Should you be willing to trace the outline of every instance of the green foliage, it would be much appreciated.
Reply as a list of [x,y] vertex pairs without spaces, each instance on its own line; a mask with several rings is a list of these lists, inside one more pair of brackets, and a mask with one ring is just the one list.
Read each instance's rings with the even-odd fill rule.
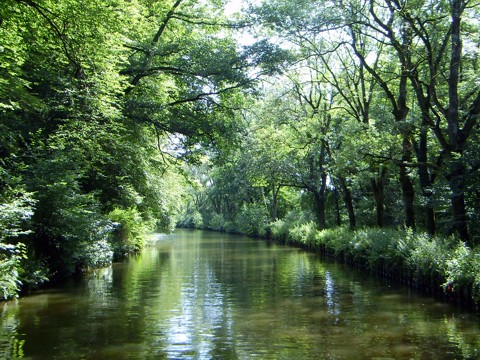
[[303,231],[310,233],[314,230],[317,231],[317,226],[313,220],[314,216],[311,213],[295,209],[288,212],[284,219],[279,219],[269,224],[271,234],[273,238],[284,243],[294,242],[298,242],[301,240],[297,237],[292,236],[297,236],[301,237],[302,231],[295,229],[303,228]]
[[0,205],[0,241],[4,241],[12,238],[16,238],[22,235],[28,234],[32,231],[26,229],[25,223],[33,214],[33,205],[35,202],[31,193],[18,193],[16,196],[10,193],[8,197],[1,200],[5,201]]
[[[76,0],[31,2],[7,0],[1,4],[0,16],[0,163],[10,175],[22,178],[26,189],[38,203],[33,215],[33,235],[24,233],[29,253],[41,263],[47,263],[57,275],[69,275],[77,268],[108,264],[110,256],[109,237],[112,230],[107,216],[110,212],[122,220],[123,231],[132,237],[126,247],[139,248],[141,230],[133,225],[133,217],[145,222],[145,227],[171,232],[177,220],[183,189],[183,182],[174,166],[179,160],[212,148],[227,150],[233,143],[243,124],[232,110],[241,103],[241,89],[252,86],[246,68],[260,64],[268,58],[267,46],[258,47],[263,59],[258,60],[255,51],[240,51],[225,25],[220,1],[182,2],[121,1],[80,2]],[[22,204],[5,202],[1,216],[22,218],[21,214],[10,214]],[[5,191],[0,182],[0,199]],[[2,229],[13,232],[16,226]]]
[[116,208],[107,215],[113,221],[114,231],[112,243],[114,252],[116,256],[120,256],[137,251],[143,247],[147,235],[151,229],[148,228],[141,215],[137,209],[133,207],[125,209]]
[[407,265],[415,272],[417,277],[424,277],[434,279],[445,276],[446,266],[448,259],[452,256],[453,244],[455,244],[455,240],[450,238],[446,239],[439,237],[432,238],[425,234],[419,234],[411,235],[412,239],[411,244],[411,249],[407,261]]
[[198,229],[202,229],[204,226],[203,218],[201,213],[197,211],[196,210],[193,214],[192,219],[192,223],[193,227]]
[[37,289],[41,286],[49,281],[53,276],[49,268],[49,265],[46,259],[40,259],[34,251],[33,247],[29,246],[26,251],[26,256],[22,260],[20,266],[20,270],[21,290],[30,290]]
[[270,230],[272,237],[278,241],[287,243],[286,242],[287,240],[288,230],[286,221],[282,219],[277,219],[269,225]]
[[21,243],[17,243],[16,245],[10,245],[0,242],[0,300],[5,300],[17,296],[20,289],[21,283],[20,279],[21,265],[22,261],[25,257],[25,245]]
[[[433,209],[437,232],[445,236],[451,225],[467,219],[471,222],[462,235],[471,247],[478,231],[478,116],[478,90],[471,87],[472,80],[478,80],[478,57],[474,38],[480,32],[475,6],[462,9],[460,78],[454,83],[450,49],[450,7],[418,0],[401,8],[374,1],[369,9],[356,2],[274,1],[252,5],[249,13],[268,35],[287,42],[287,47],[265,39],[241,47],[236,43],[230,21],[222,16],[222,1],[110,1],[44,0],[40,2],[4,0],[0,12],[0,240],[2,275],[7,284],[4,296],[14,296],[20,282],[39,285],[48,276],[67,276],[81,269],[108,265],[114,256],[139,250],[149,230],[172,231],[175,225],[239,232],[254,236],[272,235],[277,239],[327,251],[370,268],[390,271],[403,267],[420,278],[448,277],[450,282],[469,287],[478,282],[474,249],[451,246],[457,241],[430,237],[421,232],[428,204]],[[357,226],[382,225],[402,226],[404,222],[402,189],[398,185],[400,167],[412,183],[418,231],[362,228],[353,233],[343,227],[318,232],[316,222],[323,227],[348,219]],[[457,204],[467,203],[465,215],[451,205],[450,198],[464,196]],[[403,94],[409,109],[399,121],[397,107]],[[253,89],[260,76],[267,76],[271,86]],[[335,36],[323,36],[326,24],[339,30]],[[198,166],[189,172],[179,165],[185,159]],[[454,89],[462,100],[455,110],[452,106]],[[433,103],[423,104],[431,94],[421,94],[424,88],[435,94]],[[188,194],[181,174],[190,176]],[[399,81],[409,77],[404,94]],[[460,213],[452,220],[449,209]]]
[[25,273],[24,268],[24,264],[27,258],[25,244],[19,241],[20,237],[30,234],[29,221],[33,214],[35,201],[33,198],[33,194],[25,192],[18,178],[12,176],[7,170],[0,166],[0,187],[3,191],[0,195],[0,295],[0,299],[8,299],[17,296],[22,284],[22,275]]
[[184,228],[193,228],[202,229],[204,226],[202,214],[195,208],[190,206],[185,209],[180,218],[177,224],[177,226]]
[[111,265],[113,259],[114,253],[111,243],[105,239],[101,239],[94,242],[89,242],[82,251],[82,256],[81,261],[86,266],[90,268],[100,268],[105,267]]
[[459,243],[454,250],[445,263],[446,280],[445,285],[447,291],[464,291],[467,295],[472,297],[477,304],[480,304],[480,248],[471,249],[464,243]]
[[298,243],[306,245],[314,243],[317,230],[317,224],[312,221],[307,223],[301,224],[289,229],[289,239],[294,243]]
[[263,204],[257,203],[245,203],[242,207],[236,218],[235,222],[237,231],[252,236],[259,236],[263,237],[266,236],[269,219],[269,215],[267,210]]
[[[88,260],[83,254],[88,247],[97,242],[107,239],[112,228],[110,223],[104,220],[100,212],[100,205],[94,195],[82,193],[77,180],[70,176],[61,181],[47,183],[40,187],[37,209],[33,217],[36,240],[34,244],[38,254],[49,259],[53,274],[61,277],[70,275],[78,270],[91,265]],[[61,176],[60,171],[56,174]]]
[[212,217],[209,224],[209,228],[216,231],[224,231],[226,226],[225,220],[223,216],[223,215],[215,213]]

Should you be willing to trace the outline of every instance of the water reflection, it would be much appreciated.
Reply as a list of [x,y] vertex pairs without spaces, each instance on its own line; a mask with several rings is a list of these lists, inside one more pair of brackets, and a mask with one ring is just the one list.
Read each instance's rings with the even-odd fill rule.
[[59,289],[43,291],[15,302],[3,303],[0,327],[0,353],[7,359],[258,359],[380,358],[431,359],[474,358],[479,357],[480,333],[477,318],[431,299],[413,295],[405,289],[387,285],[337,264],[320,260],[315,256],[296,249],[285,248],[243,238],[211,233],[180,231],[174,236],[159,236],[157,246],[124,262],[94,273],[77,283],[72,282]]

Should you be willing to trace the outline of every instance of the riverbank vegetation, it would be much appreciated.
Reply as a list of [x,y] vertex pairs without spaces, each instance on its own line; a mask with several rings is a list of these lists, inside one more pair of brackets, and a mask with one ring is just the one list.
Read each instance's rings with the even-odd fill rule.
[[295,54],[297,60],[280,74],[262,85],[262,96],[251,99],[251,106],[243,112],[249,127],[236,151],[221,159],[209,159],[203,168],[196,168],[197,183],[191,189],[191,200],[180,225],[241,232],[254,236],[266,236],[333,254],[366,269],[401,278],[419,287],[445,291],[451,296],[478,303],[480,265],[478,255],[478,198],[478,119],[480,111],[480,93],[478,83],[478,45],[471,42],[471,35],[480,29],[473,19],[478,15],[479,2],[382,1],[282,2],[271,1],[257,7],[255,17],[276,40]]
[[339,227],[332,229],[319,230],[314,223],[306,223],[289,226],[284,221],[278,221],[272,224],[273,239],[280,241],[340,259],[360,269],[406,284],[420,291],[443,297],[450,301],[478,308],[480,301],[480,269],[479,265],[480,253],[478,248],[471,249],[463,242],[457,239],[438,236],[433,237],[425,233],[414,232],[410,229],[376,228],[366,228],[353,231],[345,227]]
[[234,13],[229,1],[106,1],[7,0],[0,10],[0,283],[3,299],[15,296],[19,291],[93,267],[103,266],[142,247],[146,234],[152,230],[171,231],[175,225],[229,231],[274,238],[334,254],[357,265],[393,276],[402,275],[422,286],[442,288],[477,302],[480,267],[478,244],[480,233],[479,131],[480,97],[478,22],[480,6],[477,0],[428,1],[372,0],[327,1],[258,1]]
[[242,92],[250,91],[260,73],[273,73],[284,55],[266,42],[240,48],[231,35],[232,29],[243,27],[241,20],[225,19],[221,1],[151,1],[5,0],[0,9],[0,259],[0,298],[9,298],[16,295],[20,288],[33,288],[46,281],[67,277],[86,268],[107,265],[116,257],[140,249],[145,233],[155,230],[170,231],[175,225],[185,181],[178,164],[194,160],[207,149],[221,151],[233,143],[240,127],[234,110],[240,106]]

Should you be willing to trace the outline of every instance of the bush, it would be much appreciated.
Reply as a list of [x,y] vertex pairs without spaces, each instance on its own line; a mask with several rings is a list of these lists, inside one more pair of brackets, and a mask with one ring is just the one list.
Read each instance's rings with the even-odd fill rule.
[[109,266],[112,262],[114,253],[111,240],[112,238],[112,233],[114,229],[114,224],[109,220],[99,220],[93,224],[90,234],[84,240],[80,242],[73,257],[76,262],[77,270],[85,270],[89,268],[99,268]]
[[145,239],[150,229],[146,225],[137,209],[133,207],[125,209],[116,208],[109,213],[108,217],[113,223],[114,229],[112,242],[114,255],[117,257],[130,253],[136,252],[141,249],[144,244]]
[[269,215],[267,209],[262,204],[258,203],[249,203],[243,205],[241,210],[237,216],[236,219],[237,230],[242,233],[247,235],[254,236],[266,236],[268,227],[268,223]]
[[321,249],[326,252],[334,255],[338,257],[344,257],[348,253],[348,249],[354,246],[350,243],[353,237],[353,232],[352,232],[346,228],[339,227],[337,228],[329,229],[325,229],[317,232],[315,238],[315,244],[316,248]]
[[439,237],[432,238],[426,234],[414,234],[414,243],[407,257],[406,262],[410,269],[414,272],[415,276],[418,280],[425,279],[436,279],[445,277],[445,267],[449,257],[452,256],[452,247],[450,244],[455,243],[453,238],[446,240]]
[[478,306],[480,303],[480,249],[471,249],[463,243],[459,243],[454,250],[451,257],[446,262],[445,270],[446,276],[445,287],[449,292],[458,291],[463,291],[465,292],[464,296],[470,296]]
[[87,247],[96,242],[108,239],[113,228],[111,222],[105,220],[100,210],[101,206],[93,193],[83,194],[75,176],[68,176],[62,181],[56,181],[44,185],[43,189],[38,194],[37,208],[33,217],[35,229],[35,238],[32,244],[35,246],[35,256],[44,259],[48,262],[51,274],[58,278],[67,277],[84,268],[90,266],[85,262],[84,252]]
[[93,268],[98,268],[105,267],[109,266],[112,262],[114,254],[111,243],[104,239],[100,240],[92,243],[86,244],[82,258],[83,262],[86,267]]
[[355,246],[352,255],[357,261],[363,260],[371,269],[388,268],[393,268],[395,264],[396,252],[397,249],[396,242],[398,238],[403,236],[403,232],[400,230],[388,229],[375,229],[364,229],[354,232],[354,240]]
[[[12,187],[6,186],[6,190],[0,195],[0,234],[0,299],[4,300],[18,296],[22,282],[21,277],[24,272],[22,265],[26,257],[26,246],[17,239],[30,233],[27,222],[33,214],[33,206],[35,202],[32,198],[32,194],[23,192],[23,189],[12,183]],[[12,180],[4,170],[0,166],[0,180],[5,184]]]
[[177,226],[185,228],[193,228],[202,229],[204,226],[202,214],[196,209],[192,207],[186,210],[182,215],[177,224]]
[[[270,232],[272,236],[276,241],[280,241],[284,243],[295,242],[291,235],[301,231],[300,229],[291,231],[291,230],[306,224],[311,224],[310,226],[316,227],[313,215],[307,212],[295,209],[287,213],[284,220],[279,219],[269,224]],[[301,236],[299,233],[292,236]]]
[[209,229],[217,231],[224,231],[225,229],[225,221],[223,215],[215,213],[214,213],[212,217],[208,226]]
[[7,299],[18,296],[18,291],[19,293],[21,284],[20,277],[21,261],[25,256],[25,246],[19,242],[17,245],[11,245],[0,242],[0,299],[6,300]]
[[204,227],[204,223],[202,214],[198,211],[195,211],[192,216],[192,223],[193,227],[197,229],[201,229]]
[[46,262],[42,259],[37,258],[33,252],[32,248],[27,248],[26,256],[21,260],[20,267],[20,277],[22,288],[22,290],[26,290],[28,291],[39,288],[43,284],[49,281],[51,275],[52,275]]
[[285,220],[277,219],[277,220],[269,224],[272,238],[278,241],[286,243],[288,238],[289,233],[288,232],[288,225]]
[[317,227],[316,223],[312,221],[298,225],[294,227],[289,230],[289,240],[295,243],[300,244],[311,247],[315,242]]

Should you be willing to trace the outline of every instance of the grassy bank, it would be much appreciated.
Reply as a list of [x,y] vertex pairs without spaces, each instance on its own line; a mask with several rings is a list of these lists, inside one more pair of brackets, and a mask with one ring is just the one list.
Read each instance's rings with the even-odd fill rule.
[[480,303],[480,248],[472,249],[454,238],[432,237],[424,233],[416,233],[409,229],[375,228],[358,229],[353,231],[343,227],[332,229],[318,230],[314,222],[293,225],[284,221],[280,220],[271,225],[271,236],[276,241],[305,248],[311,251],[328,254],[360,268],[406,283],[415,288],[425,291],[442,294],[450,300],[467,304],[478,310]]

